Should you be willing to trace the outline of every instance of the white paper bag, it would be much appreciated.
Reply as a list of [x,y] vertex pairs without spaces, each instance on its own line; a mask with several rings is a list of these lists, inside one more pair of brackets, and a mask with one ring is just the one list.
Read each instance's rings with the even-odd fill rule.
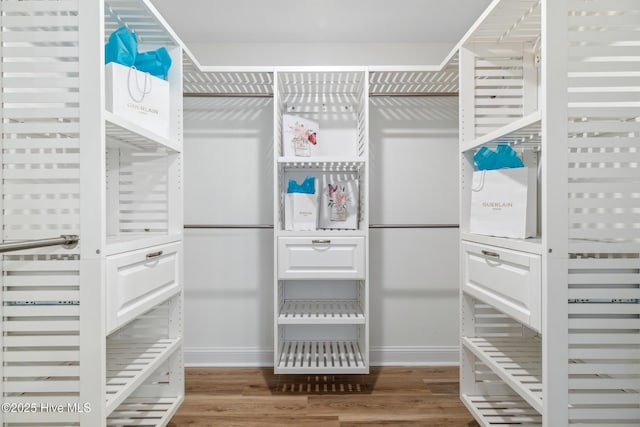
[[319,126],[318,122],[302,117],[288,114],[284,114],[282,124],[282,136],[283,156],[288,157],[293,156],[304,157],[308,157],[316,155],[317,149]]
[[358,225],[358,212],[359,208],[358,197],[358,180],[348,180],[346,181],[339,181],[325,184],[321,191],[322,195],[322,203],[319,227],[323,229],[357,229]]
[[518,238],[524,238],[536,236],[537,232],[537,172],[535,168],[526,168],[526,167],[473,172],[469,229],[471,233],[503,237]]
[[113,62],[106,65],[105,70],[106,109],[114,114],[132,122],[164,138],[170,138],[170,91],[169,82],[146,73]]
[[316,231],[318,223],[318,199],[317,194],[295,193],[285,193],[285,230],[304,231]]

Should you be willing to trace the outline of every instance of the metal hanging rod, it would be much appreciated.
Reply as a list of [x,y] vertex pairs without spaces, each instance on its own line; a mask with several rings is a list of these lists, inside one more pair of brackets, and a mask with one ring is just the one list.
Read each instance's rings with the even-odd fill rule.
[[368,97],[457,97],[460,95],[456,92],[371,92]]
[[0,253],[29,249],[60,245],[61,245],[66,249],[71,249],[75,247],[79,240],[79,235],[61,235],[60,237],[56,238],[22,241],[18,242],[4,243],[0,244]]
[[[188,98],[273,98],[273,93],[188,93],[183,93],[183,97]],[[389,93],[381,92],[382,93],[373,92],[369,93],[369,97],[459,97],[458,93],[454,92],[387,92]]]
[[[459,228],[459,224],[371,224],[368,228],[377,229],[387,228],[400,229],[417,229],[450,228]],[[273,225],[225,225],[203,224],[188,224],[184,225],[184,229],[273,229]]]
[[192,93],[184,92],[182,97],[189,98],[273,98],[273,93]]
[[252,225],[230,224],[215,225],[213,224],[185,224],[184,227],[186,229],[273,229],[273,225],[264,224]]
[[374,229],[440,229],[459,228],[459,224],[370,224],[369,228]]

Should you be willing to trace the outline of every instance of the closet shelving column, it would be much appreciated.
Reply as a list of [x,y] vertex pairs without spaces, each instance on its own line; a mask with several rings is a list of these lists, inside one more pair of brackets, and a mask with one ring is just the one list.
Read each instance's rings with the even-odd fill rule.
[[[639,250],[637,187],[640,181],[637,163],[639,105],[630,93],[638,69],[633,46],[638,46],[639,5],[623,1],[585,0],[557,0],[525,1],[495,0],[468,33],[460,48],[461,250],[461,398],[482,425],[606,426],[613,425],[639,425],[638,394],[640,390],[637,319],[640,314],[640,292],[637,278]],[[539,233],[535,239],[509,239],[468,233],[473,165],[472,156],[478,148],[506,142],[522,155],[525,166],[538,167]]]
[[[539,228],[537,237],[526,239],[501,238],[468,233],[474,153],[483,146],[492,147],[499,143],[509,144],[521,155],[526,167],[539,168],[539,179],[545,180],[547,164],[539,161],[542,144],[542,117],[540,101],[541,7],[540,0],[525,1],[494,1],[472,29],[460,49],[460,142],[462,177],[461,188],[461,398],[482,426],[501,425],[542,425],[544,406],[542,334],[546,333],[543,319],[542,298],[543,274],[547,256],[546,221]],[[539,199],[539,212],[548,208],[547,200]]]
[[[79,5],[80,33],[80,131],[81,135],[80,164],[81,179],[80,212],[82,251],[80,314],[80,401],[92,403],[92,411],[81,415],[81,426],[166,425],[184,398],[182,347],[182,81],[182,44],[148,0],[108,0],[102,2],[83,2]],[[172,64],[167,78],[170,88],[169,109],[169,135],[160,135],[124,117],[113,114],[105,109],[105,72],[103,47],[110,34],[123,25],[136,33],[140,52],[165,47],[171,56]]]
[[[367,72],[362,68],[288,68],[275,71],[274,146],[274,238],[275,263],[274,310],[274,365],[276,374],[297,373],[341,373],[352,374],[369,373],[369,308],[368,251],[369,230],[368,211],[368,119]],[[329,184],[356,180],[357,186],[350,208],[359,207],[356,229],[327,228],[308,231],[285,230],[284,198],[289,178],[300,182],[307,176],[315,176],[320,193]],[[318,151],[313,157],[285,157],[282,142],[284,114],[293,114],[319,122]],[[323,199],[319,196],[321,216],[323,211]]]

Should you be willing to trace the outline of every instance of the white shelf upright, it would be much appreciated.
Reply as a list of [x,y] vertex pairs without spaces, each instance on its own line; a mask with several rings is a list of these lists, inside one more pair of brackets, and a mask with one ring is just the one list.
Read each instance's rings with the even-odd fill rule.
[[[637,320],[640,315],[640,288],[637,276],[640,256],[639,200],[640,170],[637,166],[640,133],[637,88],[637,47],[640,42],[640,4],[621,0],[494,0],[460,43],[461,279],[461,398],[482,426],[542,425],[548,427],[575,425],[604,426],[618,425],[637,426],[640,415],[638,400],[640,386]],[[503,142],[521,154],[526,166],[538,168],[538,237],[530,239],[513,239],[469,233],[469,226],[473,155],[480,147],[492,147]]]
[[[306,68],[278,68],[274,74],[274,223],[275,276],[274,282],[274,369],[277,374],[345,373],[358,374],[369,372],[369,308],[368,248],[369,234],[368,207],[368,72],[363,68]],[[357,190],[347,209],[358,209],[357,225],[352,229],[328,228],[305,231],[286,230],[284,202],[287,183],[291,178],[299,182],[311,175],[317,180],[317,190],[321,193],[328,185],[348,181],[357,181]],[[283,136],[283,114],[294,114],[319,123],[318,139],[319,155],[308,157],[284,157]],[[327,209],[318,193],[320,216]]]
[[[51,247],[8,253],[2,256],[2,348],[0,360],[2,402],[37,405],[37,411],[0,414],[1,425],[74,426],[88,427],[142,425],[164,427],[184,397],[182,345],[182,44],[148,0],[103,0],[37,1],[1,0],[0,5],[1,140],[2,158],[3,241],[35,239],[64,234],[80,235],[79,245],[71,249]],[[170,89],[170,135],[165,138],[105,110],[105,84],[104,45],[111,32],[124,25],[137,33],[141,51],[166,46],[173,62],[168,78]]]

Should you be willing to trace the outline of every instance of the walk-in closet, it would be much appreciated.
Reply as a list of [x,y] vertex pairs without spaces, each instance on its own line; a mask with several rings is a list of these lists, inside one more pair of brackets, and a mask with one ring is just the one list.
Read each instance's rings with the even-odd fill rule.
[[257,427],[445,426],[450,427],[640,427],[640,2],[636,0],[375,0],[214,0],[0,0],[1,322],[0,347],[0,424],[4,427]]

